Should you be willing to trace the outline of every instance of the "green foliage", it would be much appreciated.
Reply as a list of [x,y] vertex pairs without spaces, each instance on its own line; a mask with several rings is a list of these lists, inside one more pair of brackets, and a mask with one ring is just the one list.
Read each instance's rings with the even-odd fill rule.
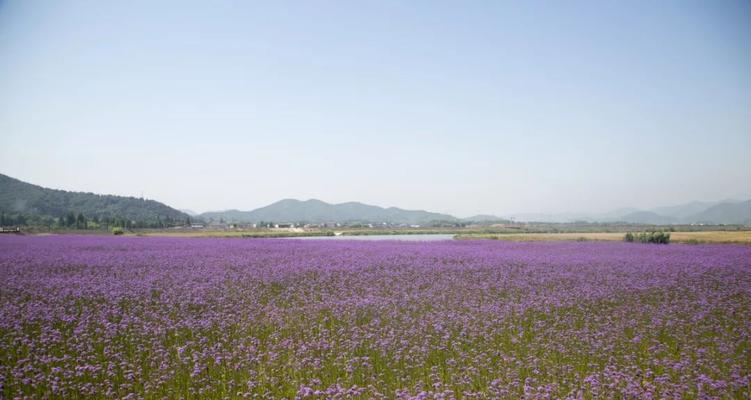
[[66,217],[66,227],[71,227],[76,224],[76,219],[75,215],[72,211],[68,213]]
[[649,243],[660,244],[669,244],[670,240],[670,233],[661,231],[651,231],[649,232],[644,232],[636,233],[628,232],[624,237],[624,241],[629,242]]
[[78,215],[76,218],[76,229],[86,229],[88,226],[87,220],[85,216],[81,213],[78,213]]
[[22,215],[9,215],[3,212],[0,212],[0,226],[12,226],[25,225],[26,221],[26,217]]
[[111,229],[113,230],[112,231],[113,235],[122,235],[124,234],[124,230],[120,227],[115,227]]
[[0,212],[2,216],[1,225],[30,225],[66,229],[87,229],[95,227],[107,228],[114,226],[120,226],[126,228],[159,228],[182,225],[187,215],[164,204],[151,200],[139,198],[97,194],[49,189],[23,182],[4,175],[0,174]]

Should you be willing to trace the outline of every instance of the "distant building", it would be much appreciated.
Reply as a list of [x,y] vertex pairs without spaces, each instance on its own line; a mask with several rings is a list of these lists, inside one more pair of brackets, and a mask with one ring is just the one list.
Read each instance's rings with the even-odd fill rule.
[[189,226],[193,229],[203,229],[204,227],[204,225],[199,223],[194,223]]

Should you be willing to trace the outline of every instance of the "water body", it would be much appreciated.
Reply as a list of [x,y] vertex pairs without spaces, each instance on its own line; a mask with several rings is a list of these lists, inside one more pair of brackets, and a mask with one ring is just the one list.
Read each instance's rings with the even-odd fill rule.
[[321,240],[354,240],[377,241],[389,240],[404,241],[434,241],[453,240],[454,234],[397,234],[395,235],[356,235],[348,236],[344,235],[338,236],[318,236],[296,237],[290,237],[285,239]]

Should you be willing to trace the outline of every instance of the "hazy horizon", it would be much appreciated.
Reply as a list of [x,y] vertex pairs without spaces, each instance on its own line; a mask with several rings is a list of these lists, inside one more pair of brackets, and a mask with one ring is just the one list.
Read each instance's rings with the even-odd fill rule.
[[660,2],[535,4],[423,2],[333,3],[130,3],[0,1],[0,173],[49,188],[149,198],[195,212],[231,209],[250,210],[285,198],[318,199],[333,203],[355,201],[382,206],[427,210],[461,216],[491,214],[604,212],[626,207],[645,209],[697,201],[751,199],[751,2]]
[[[245,208],[241,207],[234,207],[219,209],[208,209],[204,210],[191,208],[182,208],[169,204],[165,204],[178,210],[197,215],[209,212],[221,212],[234,210],[247,212],[273,204],[285,200],[295,200],[303,202],[315,200],[335,205],[354,202],[369,205],[373,205],[385,208],[393,207],[410,210],[420,210],[445,213],[460,218],[465,218],[480,215],[493,215],[497,217],[507,217],[514,218],[522,216],[548,216],[561,218],[567,216],[595,216],[612,212],[618,212],[630,209],[637,209],[641,211],[649,211],[660,208],[678,206],[684,206],[693,203],[706,203],[743,202],[751,199],[738,198],[706,199],[693,200],[680,203],[657,205],[659,206],[641,207],[627,206],[602,210],[582,210],[558,212],[526,211],[519,212],[491,213],[479,213],[459,214],[434,210],[426,207],[403,207],[393,204],[376,204],[365,201],[356,200],[350,200],[338,202],[330,201],[319,198],[300,198],[282,197],[270,203]],[[143,192],[138,194],[123,194],[120,196],[125,196],[157,201],[165,203],[159,199],[147,197]],[[43,185],[38,185],[47,188],[78,192],[82,191],[69,188],[51,187]],[[107,195],[119,195],[114,193],[110,193],[92,192],[96,194]]]

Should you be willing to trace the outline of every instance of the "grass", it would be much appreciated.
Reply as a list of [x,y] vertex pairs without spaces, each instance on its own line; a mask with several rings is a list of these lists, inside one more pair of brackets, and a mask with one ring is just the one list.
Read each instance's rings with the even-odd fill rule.
[[[484,233],[482,234],[459,234],[456,239],[485,239],[518,241],[586,241],[590,240],[597,241],[622,241],[624,237],[624,233],[616,232],[586,232],[582,233],[527,233],[505,234]],[[710,243],[751,244],[751,231],[698,231],[694,232],[671,232],[670,240],[674,243],[699,244]]]
[[[140,230],[133,232],[128,232],[123,236],[166,237],[191,237],[204,238],[208,237],[229,238],[277,238],[288,237],[333,236],[335,231],[345,236],[378,235],[433,234],[454,234],[456,239],[464,240],[471,239],[483,239],[519,241],[623,241],[626,231],[608,232],[598,231],[550,232],[534,232],[504,228],[420,228],[398,229],[376,229],[339,228],[335,229],[310,229],[303,232],[294,232],[285,230],[263,229],[229,230],[165,230]],[[670,243],[699,244],[751,244],[751,230],[697,230],[671,232]],[[104,233],[100,231],[82,230],[61,233],[87,234],[92,235]],[[39,232],[34,235],[46,235],[50,233]],[[639,231],[640,227],[634,227],[634,231]]]
[[[473,225],[462,227],[453,226],[397,227],[363,227],[345,226],[333,228],[306,228],[293,231],[285,229],[251,228],[217,229],[210,228],[202,229],[175,228],[126,230],[125,236],[174,237],[272,238],[283,237],[328,236],[339,233],[345,236],[378,235],[441,234],[458,235],[462,238],[484,238],[518,240],[621,240],[626,232],[644,232],[672,228],[672,241],[691,243],[748,243],[751,227],[738,225],[674,225],[670,227],[663,226],[614,223],[504,223],[489,225]],[[70,229],[49,229],[37,227],[25,227],[22,233],[35,235],[54,234],[98,235],[111,235],[111,230],[95,229],[80,230]]]

